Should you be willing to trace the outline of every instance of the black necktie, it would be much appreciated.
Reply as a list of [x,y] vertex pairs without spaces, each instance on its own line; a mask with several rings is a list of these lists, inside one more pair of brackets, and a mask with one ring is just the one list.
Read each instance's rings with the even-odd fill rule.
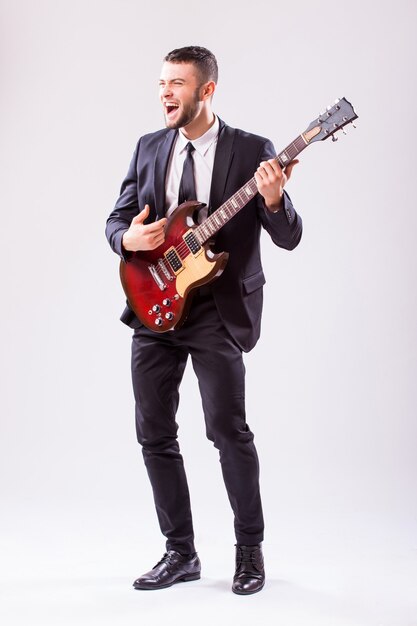
[[186,147],[187,153],[184,163],[182,175],[179,187],[178,203],[181,204],[188,200],[196,200],[196,193],[194,177],[194,164],[192,156],[192,153],[195,149],[191,142],[188,142]]

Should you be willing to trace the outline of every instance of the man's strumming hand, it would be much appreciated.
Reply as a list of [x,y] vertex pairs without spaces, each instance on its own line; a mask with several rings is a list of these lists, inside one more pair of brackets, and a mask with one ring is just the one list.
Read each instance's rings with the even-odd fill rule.
[[135,252],[141,250],[153,250],[163,243],[165,239],[164,229],[168,219],[164,218],[150,224],[145,225],[144,222],[149,215],[150,208],[147,203],[144,208],[138,215],[134,217],[128,230],[123,234],[122,243],[125,250]]
[[277,212],[282,207],[282,199],[284,191],[284,187],[291,175],[293,167],[300,161],[292,160],[283,170],[275,159],[271,159],[267,161],[261,162],[254,176],[256,181],[259,193],[263,196],[266,206],[270,212]]

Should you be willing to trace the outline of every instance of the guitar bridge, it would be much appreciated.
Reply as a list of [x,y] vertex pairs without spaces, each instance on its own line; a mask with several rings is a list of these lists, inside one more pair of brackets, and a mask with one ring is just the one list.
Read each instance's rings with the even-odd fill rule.
[[153,265],[149,265],[148,268],[149,272],[151,273],[152,277],[157,285],[161,291],[164,291],[167,287],[166,285],[161,278],[155,266]]
[[158,266],[160,270],[170,282],[174,280],[174,278],[170,273],[166,265],[162,259],[159,259],[158,262]]

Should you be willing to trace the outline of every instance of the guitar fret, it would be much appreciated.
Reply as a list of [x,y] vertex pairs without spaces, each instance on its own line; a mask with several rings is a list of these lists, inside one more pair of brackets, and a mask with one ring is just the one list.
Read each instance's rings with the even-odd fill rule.
[[289,151],[291,156],[291,161],[297,153],[298,151],[294,143],[295,142],[291,143],[289,147]]
[[296,139],[285,148],[276,158],[280,165],[284,167],[298,155],[306,146],[305,140],[301,134]]
[[233,216],[238,212],[239,208],[238,203],[234,204],[229,201],[228,202],[228,209],[231,215],[232,216]]

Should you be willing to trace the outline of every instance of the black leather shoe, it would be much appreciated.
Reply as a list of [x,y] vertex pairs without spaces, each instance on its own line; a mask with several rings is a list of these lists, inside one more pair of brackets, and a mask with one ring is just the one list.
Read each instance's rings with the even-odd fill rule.
[[247,546],[236,544],[236,570],[233,580],[232,591],[237,594],[244,595],[252,594],[258,592],[264,587],[265,581],[264,563],[261,545]]
[[146,590],[166,588],[176,583],[190,581],[200,579],[201,575],[201,564],[197,554],[190,557],[184,556],[172,549],[165,553],[160,561],[155,565],[153,569],[134,581],[133,585],[135,589],[141,589]]

